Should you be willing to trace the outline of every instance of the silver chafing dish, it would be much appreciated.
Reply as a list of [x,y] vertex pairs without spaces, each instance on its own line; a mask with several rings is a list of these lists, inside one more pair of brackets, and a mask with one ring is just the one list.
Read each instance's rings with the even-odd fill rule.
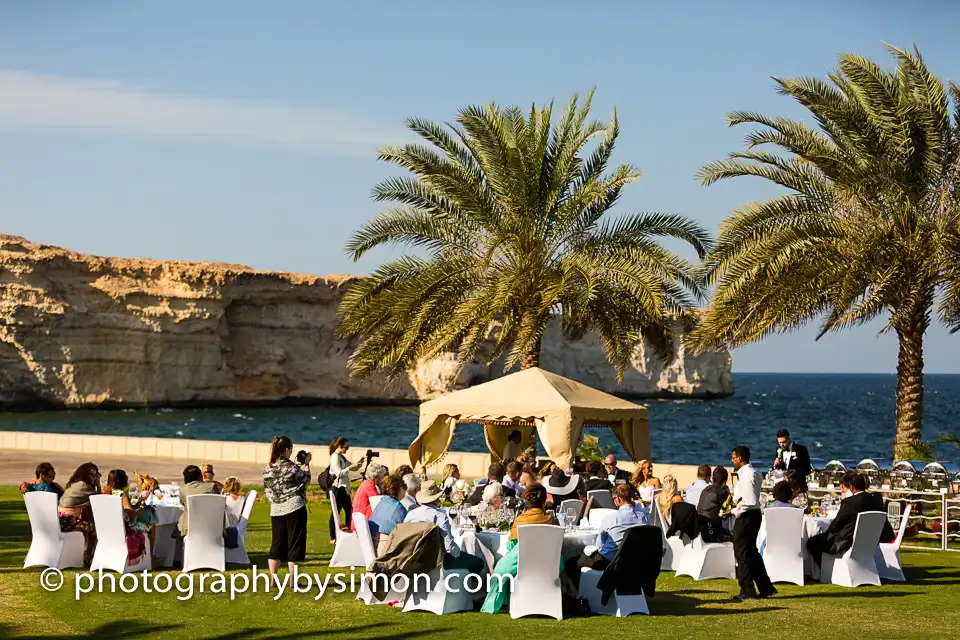
[[885,461],[872,459],[864,459],[858,463],[856,469],[868,478],[872,487],[877,488],[890,483],[890,473],[893,469],[893,465]]
[[949,462],[931,462],[923,467],[920,473],[920,480],[924,489],[933,489],[938,490],[942,488],[950,488],[951,484],[957,482],[960,477],[960,468],[955,463]]
[[891,486],[898,486],[904,488],[921,488],[922,483],[921,474],[926,465],[923,461],[914,460],[896,462],[890,472]]

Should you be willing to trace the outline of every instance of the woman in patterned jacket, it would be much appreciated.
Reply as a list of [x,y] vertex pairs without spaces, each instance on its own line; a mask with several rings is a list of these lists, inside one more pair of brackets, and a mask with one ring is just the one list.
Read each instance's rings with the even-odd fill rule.
[[306,499],[306,489],[311,479],[310,466],[312,455],[308,453],[301,465],[290,459],[293,447],[291,439],[286,436],[276,436],[271,445],[270,463],[264,470],[263,477],[265,494],[270,503],[272,531],[272,540],[269,556],[269,570],[272,575],[276,575],[282,563],[287,562],[290,573],[294,572],[296,563],[303,561],[305,557],[307,522]]

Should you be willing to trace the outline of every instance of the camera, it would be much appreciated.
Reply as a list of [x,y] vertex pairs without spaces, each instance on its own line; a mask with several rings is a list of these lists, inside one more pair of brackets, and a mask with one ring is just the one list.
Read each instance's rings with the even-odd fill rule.
[[368,465],[373,458],[377,458],[380,454],[379,451],[375,451],[368,449],[366,452],[365,457]]
[[301,465],[306,463],[308,452],[304,450],[300,450],[296,455],[296,459],[297,463],[301,464]]

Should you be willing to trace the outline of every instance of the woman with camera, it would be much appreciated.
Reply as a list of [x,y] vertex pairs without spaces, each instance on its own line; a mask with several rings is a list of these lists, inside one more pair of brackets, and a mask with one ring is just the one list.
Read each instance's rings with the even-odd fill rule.
[[[345,454],[350,449],[350,442],[342,436],[335,439],[329,446],[330,456],[329,474],[332,478],[332,489],[336,502],[337,512],[342,511],[344,515],[341,521],[346,527],[352,523],[352,503],[350,493],[350,472],[359,470],[366,458],[362,458],[351,466]],[[333,514],[331,513],[329,524],[330,541],[331,545],[336,544],[337,533]]]
[[268,562],[271,575],[276,575],[282,563],[286,562],[291,574],[298,563],[305,559],[307,525],[306,490],[311,478],[310,465],[312,454],[300,451],[295,462],[290,459],[293,449],[292,440],[286,436],[276,436],[271,445],[270,462],[263,472],[264,492],[270,503],[272,538]]

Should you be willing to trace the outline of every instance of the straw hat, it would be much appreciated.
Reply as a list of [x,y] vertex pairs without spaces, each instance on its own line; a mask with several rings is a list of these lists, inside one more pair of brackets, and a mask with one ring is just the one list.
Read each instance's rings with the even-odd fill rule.
[[416,501],[420,504],[428,504],[436,501],[444,495],[444,492],[442,488],[433,483],[429,483],[419,490],[416,495]]

